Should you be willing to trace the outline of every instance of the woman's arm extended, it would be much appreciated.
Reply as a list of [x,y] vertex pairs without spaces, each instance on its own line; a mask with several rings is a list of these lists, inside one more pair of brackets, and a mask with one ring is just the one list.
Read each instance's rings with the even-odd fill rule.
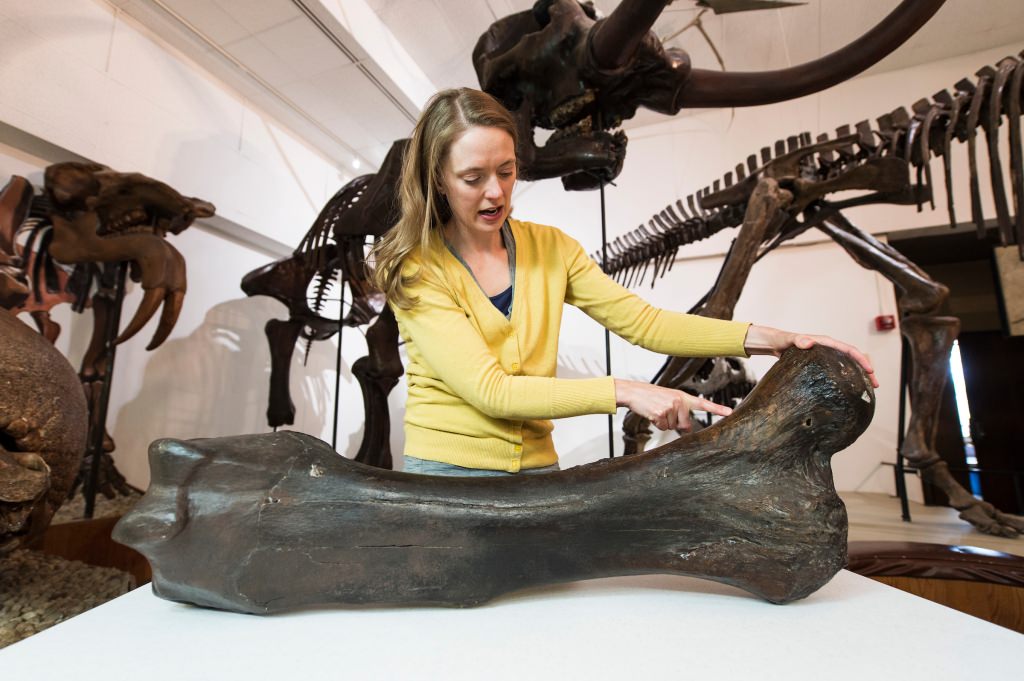
[[851,345],[824,335],[801,334],[758,325],[750,325],[743,345],[749,355],[769,355],[780,356],[784,350],[793,347],[806,350],[816,345],[821,345],[833,348],[848,355],[861,365],[871,380],[873,387],[878,388],[879,384],[870,361],[866,356],[855,347]]
[[[615,379],[616,404],[627,408],[650,421],[654,426],[662,430],[690,431],[691,427],[690,410],[698,410],[721,416],[727,416],[733,412],[730,408],[678,390],[637,381]],[[861,365],[868,374],[875,389],[879,385],[872,366],[867,357],[853,346],[823,335],[798,334],[760,325],[750,325],[744,345],[747,354],[778,355],[791,346],[806,350],[816,345],[831,347],[847,354]]]
[[597,413],[615,413],[613,378],[565,379],[545,376],[517,375],[506,371],[468,318],[466,313],[452,298],[448,291],[432,277],[424,276],[411,292],[419,298],[419,303],[409,311],[393,307],[402,335],[412,342],[407,346],[411,372],[415,363],[423,381],[429,383],[439,380],[443,387],[487,416],[508,419],[547,419]]

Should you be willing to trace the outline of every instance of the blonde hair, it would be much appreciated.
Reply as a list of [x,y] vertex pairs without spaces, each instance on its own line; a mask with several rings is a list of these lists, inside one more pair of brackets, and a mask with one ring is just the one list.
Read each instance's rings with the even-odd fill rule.
[[408,294],[407,288],[419,281],[420,271],[411,276],[402,276],[402,266],[410,255],[431,253],[441,237],[440,231],[451,218],[450,208],[441,191],[444,166],[452,144],[464,132],[474,126],[493,127],[506,131],[516,143],[517,138],[515,121],[506,108],[490,95],[470,88],[440,90],[428,103],[417,122],[403,161],[398,191],[400,214],[398,221],[374,246],[369,254],[370,274],[374,285],[385,293],[388,300],[403,309],[411,309],[419,300]]

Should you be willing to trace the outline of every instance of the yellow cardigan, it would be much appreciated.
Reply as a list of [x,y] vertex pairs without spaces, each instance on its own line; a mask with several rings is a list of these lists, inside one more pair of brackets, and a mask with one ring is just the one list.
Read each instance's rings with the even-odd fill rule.
[[553,418],[616,411],[614,378],[558,379],[555,374],[563,302],[575,305],[604,326],[634,344],[662,354],[699,357],[746,356],[743,346],[748,324],[670,312],[653,307],[608,277],[585,253],[579,243],[556,228],[510,219],[516,258],[513,305],[509,320],[495,307],[463,264],[444,247],[434,249],[428,257],[410,257],[402,268],[406,275],[422,270],[421,279],[408,290],[419,302],[410,311],[393,306],[408,356],[408,396],[405,415],[405,454],[465,467],[515,472],[554,464],[558,459],[551,436]]

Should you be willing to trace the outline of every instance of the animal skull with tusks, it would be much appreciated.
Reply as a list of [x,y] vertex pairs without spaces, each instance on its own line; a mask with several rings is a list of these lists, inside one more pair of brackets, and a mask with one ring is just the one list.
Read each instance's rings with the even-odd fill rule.
[[[479,40],[472,55],[481,88],[501,100],[516,116],[519,128],[520,176],[528,180],[561,177],[566,190],[596,189],[616,178],[622,168],[626,147],[626,134],[615,129],[641,106],[671,116],[686,108],[752,106],[794,99],[832,86],[865,70],[902,44],[939,9],[945,0],[905,0],[878,25],[850,44],[819,59],[785,69],[761,72],[723,72],[692,68],[688,54],[680,48],[665,48],[650,29],[670,0],[623,0],[606,19],[599,16],[592,3],[573,0],[538,0],[532,9],[497,20]],[[534,143],[534,127],[556,130],[543,147]]]
[[163,238],[167,233],[177,234],[192,224],[195,219],[214,215],[214,205],[200,199],[183,196],[168,185],[138,173],[119,173],[99,164],[83,163],[62,163],[48,166],[45,172],[45,190],[52,204],[51,218],[55,231],[49,254],[64,264],[131,261],[133,280],[141,282],[145,296],[134,317],[116,340],[121,343],[135,335],[163,305],[159,325],[147,349],[151,350],[159,346],[171,332],[180,312],[186,289],[186,272],[184,258]]

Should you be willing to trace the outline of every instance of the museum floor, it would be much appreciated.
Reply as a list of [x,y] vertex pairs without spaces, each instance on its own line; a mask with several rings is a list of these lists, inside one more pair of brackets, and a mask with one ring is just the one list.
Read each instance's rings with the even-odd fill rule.
[[[134,581],[129,574],[110,568],[99,568],[33,551],[20,551],[0,565],[0,648],[125,593]],[[909,541],[981,547],[1024,556],[1024,538],[1010,539],[989,536],[977,532],[958,518],[956,510],[911,503],[912,522],[901,521],[898,499],[881,494],[846,492],[840,494],[848,508],[851,541]],[[117,506],[102,504],[98,506],[98,517],[108,508],[118,510]]]
[[973,546],[1024,556],[1024,537],[1013,539],[990,536],[976,531],[968,524],[958,518],[958,512],[952,508],[928,506],[911,502],[910,507],[911,522],[903,522],[900,517],[900,504],[897,498],[875,493],[839,492],[847,508],[850,522],[849,541],[906,541]]

